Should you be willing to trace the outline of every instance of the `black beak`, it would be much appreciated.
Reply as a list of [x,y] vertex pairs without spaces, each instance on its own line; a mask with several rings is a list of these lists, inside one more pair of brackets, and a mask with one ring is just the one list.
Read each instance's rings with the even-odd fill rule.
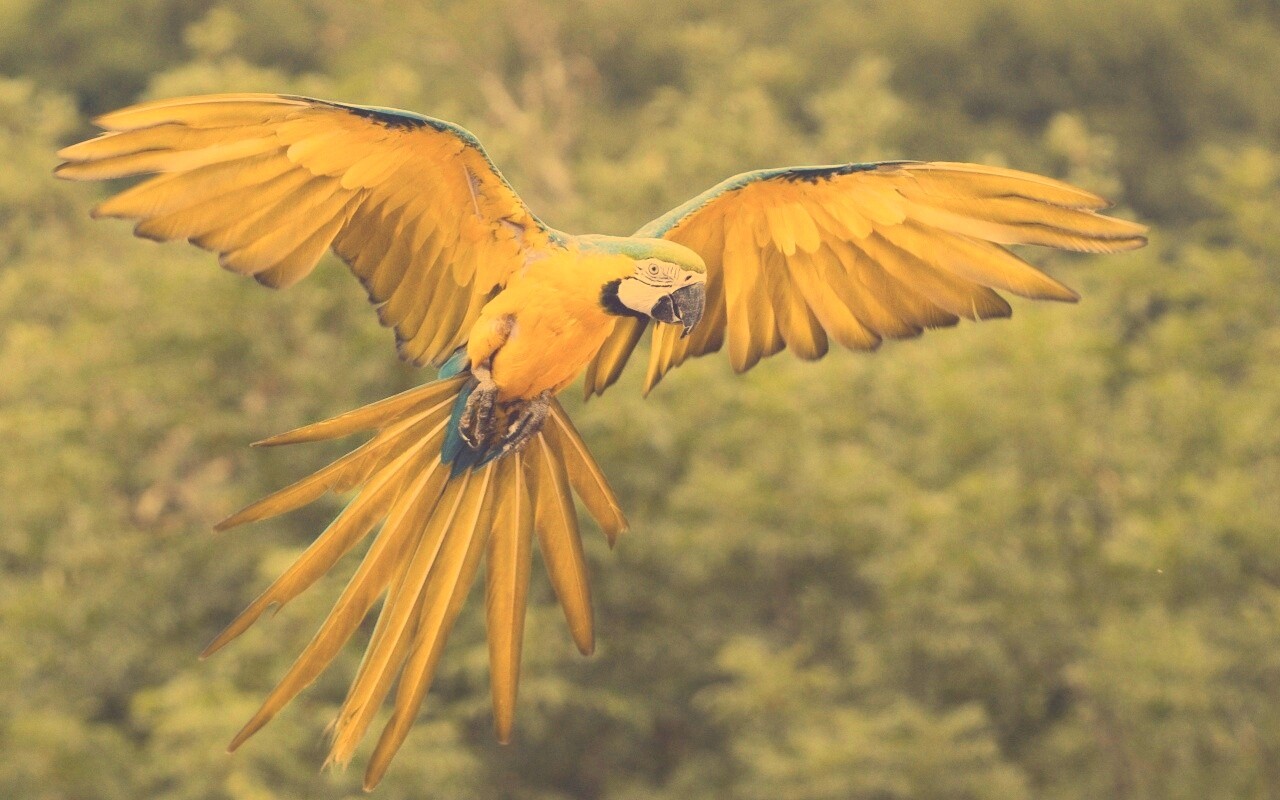
[[684,325],[682,336],[687,336],[702,317],[705,303],[705,283],[696,283],[681,288],[669,295],[663,296],[654,306],[650,313],[653,318],[661,322]]

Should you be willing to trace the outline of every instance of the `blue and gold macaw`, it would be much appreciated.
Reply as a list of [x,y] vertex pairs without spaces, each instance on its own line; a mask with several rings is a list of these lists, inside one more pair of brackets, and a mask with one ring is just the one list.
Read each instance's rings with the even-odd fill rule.
[[407,362],[440,367],[438,380],[371,405],[261,442],[277,445],[372,432],[372,438],[343,458],[233,515],[219,529],[290,512],[332,491],[355,496],[306,552],[208,646],[207,656],[244,631],[270,607],[293,600],[374,530],[379,531],[327,620],[231,746],[238,747],[319,675],[383,596],[373,636],[333,728],[331,761],[346,764],[395,682],[394,709],[367,767],[365,787],[377,785],[419,710],[460,607],[483,562],[496,736],[507,742],[512,728],[533,542],[536,537],[577,648],[593,650],[593,620],[574,494],[612,543],[627,527],[619,502],[555,396],[585,372],[586,394],[600,394],[617,379],[647,328],[653,327],[644,390],[686,359],[726,349],[739,373],[787,347],[804,360],[824,356],[831,340],[856,351],[969,319],[1009,316],[1011,308],[996,290],[1036,299],[1075,301],[1078,295],[1009,252],[1004,245],[1032,244],[1093,253],[1122,252],[1145,244],[1143,226],[1102,215],[1104,199],[1062,182],[1012,170],[968,164],[905,161],[760,170],[733,177],[624,237],[567,234],[548,227],[525,206],[470,133],[451,123],[397,110],[270,94],[231,94],[151,102],[100,117],[105,134],[62,150],[58,176],[81,181],[156,174],[98,205],[94,215],[137,220],[136,235],[162,241],[184,239],[218,254],[221,266],[275,288],[302,280],[330,248],[356,273]]

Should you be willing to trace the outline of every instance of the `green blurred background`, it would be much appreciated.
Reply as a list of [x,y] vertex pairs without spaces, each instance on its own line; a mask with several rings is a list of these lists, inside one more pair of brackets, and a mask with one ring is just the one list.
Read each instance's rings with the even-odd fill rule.
[[1280,42],[1280,7],[1272,0],[798,0],[782,3],[711,0],[473,0],[461,2],[306,0],[0,0],[0,746],[0,798],[356,798],[360,771],[321,773],[324,733],[360,656],[352,645],[325,677],[233,758],[223,747],[317,626],[345,577],[337,575],[207,663],[194,655],[327,522],[339,499],[267,524],[216,536],[210,524],[240,505],[317,467],[346,444],[252,453],[247,442],[381,397],[430,377],[400,365],[356,284],[335,261],[283,296],[219,271],[207,253],[133,240],[126,225],[87,219],[105,188],[52,180],[55,148],[89,134],[88,116],[144,98],[222,91],[286,91],[418,110],[471,127],[537,213],[566,231],[626,232],[724,177],[753,167],[901,157],[983,161],[1056,175],[1107,195],[1154,228],[1149,249],[1106,259],[1032,254],[1086,297],[1078,307],[1015,304],[1015,317],[804,365],[783,354],[737,379],[720,357],[687,364],[642,402],[635,369],[602,399],[572,410],[627,507],[634,528],[613,553],[588,529],[600,647],[592,659],[576,656],[542,573],[535,577],[515,743],[500,748],[492,737],[480,598],[462,617],[422,718],[377,795],[384,798],[884,800],[1280,798]]

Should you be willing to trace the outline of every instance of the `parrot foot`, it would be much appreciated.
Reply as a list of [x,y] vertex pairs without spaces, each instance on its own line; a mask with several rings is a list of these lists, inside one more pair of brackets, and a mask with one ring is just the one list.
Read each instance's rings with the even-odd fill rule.
[[485,367],[475,367],[472,372],[479,382],[468,397],[459,421],[459,433],[466,444],[473,449],[478,449],[488,438],[488,433],[492,427],[499,386],[493,381],[490,370]]
[[491,452],[490,447],[499,450],[493,457],[503,455],[520,449],[539,432],[549,415],[553,394],[548,390],[529,400],[519,399],[499,401],[499,388],[493,379],[491,371],[487,366],[482,365],[472,368],[472,374],[477,382],[466,401],[459,419],[459,435],[470,450]]
[[549,414],[552,394],[548,389],[529,402],[510,420],[504,440],[503,454],[521,448],[540,431]]

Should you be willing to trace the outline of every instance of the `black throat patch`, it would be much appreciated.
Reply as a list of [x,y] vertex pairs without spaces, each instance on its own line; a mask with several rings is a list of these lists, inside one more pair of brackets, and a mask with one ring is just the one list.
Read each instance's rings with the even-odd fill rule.
[[643,319],[648,319],[648,315],[637,311],[623,304],[619,298],[619,287],[622,279],[615,279],[605,284],[602,288],[600,298],[601,305],[608,313],[619,316],[628,316]]

